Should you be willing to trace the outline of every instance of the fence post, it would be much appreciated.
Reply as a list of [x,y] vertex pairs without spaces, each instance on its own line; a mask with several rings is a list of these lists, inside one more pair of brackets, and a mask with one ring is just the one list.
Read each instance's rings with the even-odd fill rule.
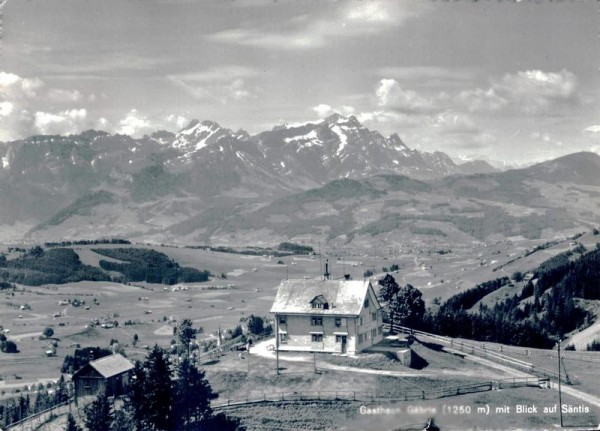
[[356,401],[356,391],[353,391],[353,400]]
[[425,392],[423,389],[422,394],[422,399],[425,400]]

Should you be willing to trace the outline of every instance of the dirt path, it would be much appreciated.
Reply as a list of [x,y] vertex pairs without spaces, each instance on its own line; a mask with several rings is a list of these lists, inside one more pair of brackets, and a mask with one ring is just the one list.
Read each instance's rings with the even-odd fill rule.
[[574,345],[577,351],[582,351],[586,350],[587,345],[596,340],[600,340],[600,321],[599,321],[582,331],[572,336],[564,345],[570,344]]
[[[590,404],[600,409],[600,397],[594,396],[576,389],[571,386],[562,385],[561,390],[562,392],[577,398]],[[558,391],[558,385],[553,383],[552,387]]]
[[43,334],[42,333],[38,331],[39,332],[35,332],[16,334],[12,334],[7,336],[8,339],[14,341],[21,341],[25,338],[29,338],[31,337],[36,338]]
[[475,355],[470,354],[460,351],[452,349],[447,348],[443,348],[443,350],[452,353],[458,354],[464,357],[464,358],[473,362],[476,362],[487,367],[496,369],[510,375],[510,377],[536,377],[532,374],[529,374],[504,365],[499,364],[490,360],[479,357]]
[[[425,377],[448,376],[475,376],[472,371],[449,370],[423,371],[417,371],[407,368],[407,371],[401,370],[381,370],[366,368],[362,368],[332,364],[323,361],[319,361],[318,368],[325,369],[386,376],[401,377]],[[532,377],[532,375],[519,371],[513,369],[463,352],[455,352],[450,349],[444,349],[452,353],[458,353],[466,359],[476,362],[487,367],[496,369],[511,377]],[[269,339],[256,344],[252,347],[250,352],[251,354],[274,360],[277,358],[274,349],[274,339]],[[284,361],[305,362],[313,363],[314,359],[311,354],[290,356],[280,352],[279,359]],[[481,377],[489,377],[489,374],[481,374]]]

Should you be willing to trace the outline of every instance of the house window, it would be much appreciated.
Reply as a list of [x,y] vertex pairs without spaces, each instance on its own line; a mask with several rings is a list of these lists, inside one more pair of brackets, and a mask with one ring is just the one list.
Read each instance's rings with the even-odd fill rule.
[[377,320],[377,313],[375,312],[370,313],[372,314],[372,320],[375,321]]
[[364,301],[364,307],[367,308],[369,307],[369,298],[366,298]]
[[314,342],[322,342],[323,340],[323,334],[311,334],[311,341]]
[[287,343],[288,339],[288,338],[287,334],[283,333],[280,333],[279,336],[280,340],[279,341],[284,344]]
[[336,318],[335,321],[335,325],[336,327],[340,327],[341,325],[341,318]]
[[381,335],[382,333],[382,326],[379,326],[378,329],[378,334]]
[[279,324],[286,324],[286,316],[279,316]]
[[322,317],[311,317],[311,326],[322,326]]
[[363,325],[363,319],[361,316],[359,319],[359,325],[363,326],[361,325]]
[[312,304],[312,308],[315,309],[321,309],[323,308],[323,304],[319,302],[313,302]]
[[372,329],[371,332],[371,337],[372,339],[376,338],[377,333],[377,329]]
[[342,336],[340,335],[336,335],[336,343],[341,343],[342,341]]

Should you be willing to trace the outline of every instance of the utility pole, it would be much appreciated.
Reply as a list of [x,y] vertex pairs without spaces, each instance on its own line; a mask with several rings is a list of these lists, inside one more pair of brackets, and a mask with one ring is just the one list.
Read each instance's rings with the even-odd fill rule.
[[562,339],[561,341],[560,337],[557,343],[558,361],[558,383],[559,401],[560,423],[561,429],[563,426],[562,403],[561,384],[561,356],[560,352],[561,350],[560,346]]
[[319,261],[320,266],[319,267],[319,272],[323,278],[323,280],[325,279],[323,275],[322,266],[322,259],[320,241],[318,243]]
[[276,374],[279,375],[279,345],[280,335],[279,330],[280,318],[278,314],[275,314],[275,336],[276,334],[275,340],[276,362]]

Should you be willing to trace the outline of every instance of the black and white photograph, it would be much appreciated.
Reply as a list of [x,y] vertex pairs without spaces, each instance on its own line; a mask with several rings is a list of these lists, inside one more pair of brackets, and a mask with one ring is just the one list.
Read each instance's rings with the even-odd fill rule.
[[0,0],[0,431],[432,431],[600,429],[600,2],[593,0]]

